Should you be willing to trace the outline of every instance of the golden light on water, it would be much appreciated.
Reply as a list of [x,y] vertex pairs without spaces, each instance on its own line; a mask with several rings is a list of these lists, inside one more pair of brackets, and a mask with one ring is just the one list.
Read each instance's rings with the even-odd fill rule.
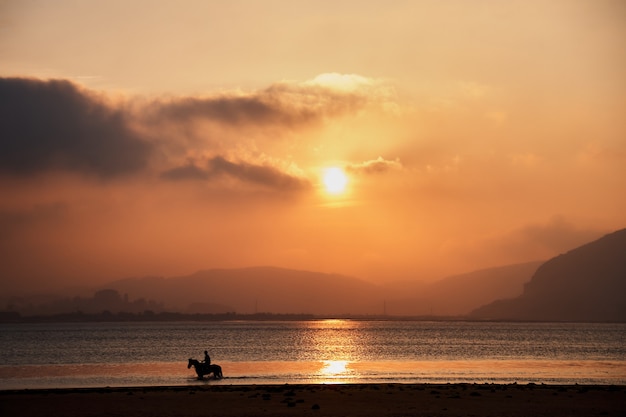
[[361,325],[359,321],[343,320],[323,320],[312,322],[309,326],[316,330],[307,342],[314,346],[320,358],[323,358],[324,368],[324,373],[336,373],[343,372],[347,364],[359,357],[359,353],[362,348],[363,342],[359,336],[358,330]]
[[320,372],[325,376],[338,376],[342,374],[348,374],[347,366],[349,362],[344,360],[324,360],[324,366]]
[[319,376],[319,383],[344,383],[358,377],[358,373],[352,368],[355,360],[358,360],[362,342],[358,336],[358,330],[362,323],[356,321],[336,319],[329,319],[312,322],[308,325],[315,330],[314,337],[308,342],[315,346],[319,356],[324,359],[317,363],[319,367],[316,372]]

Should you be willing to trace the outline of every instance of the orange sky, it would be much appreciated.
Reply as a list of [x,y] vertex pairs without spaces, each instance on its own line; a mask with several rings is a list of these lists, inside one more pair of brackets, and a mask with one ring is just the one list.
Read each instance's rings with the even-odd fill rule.
[[[267,265],[346,274],[376,281],[403,279],[433,279],[480,268],[548,258],[626,225],[626,9],[622,1],[302,1],[136,1],[76,2],[62,1],[0,1],[0,182],[0,290],[50,286],[52,282],[89,283],[143,275],[181,275],[208,268]],[[322,174],[327,167],[341,167],[348,177],[345,192],[332,194],[323,188]]]

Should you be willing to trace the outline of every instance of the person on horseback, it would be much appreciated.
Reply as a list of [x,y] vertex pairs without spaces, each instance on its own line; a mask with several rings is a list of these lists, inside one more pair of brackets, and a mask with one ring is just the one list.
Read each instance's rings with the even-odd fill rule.
[[206,365],[210,365],[211,361],[210,357],[207,351],[205,349],[204,354],[204,361],[203,361]]

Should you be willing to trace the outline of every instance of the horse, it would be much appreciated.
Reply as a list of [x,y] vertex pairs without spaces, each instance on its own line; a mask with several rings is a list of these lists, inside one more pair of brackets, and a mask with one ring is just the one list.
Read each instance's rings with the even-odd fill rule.
[[198,376],[198,379],[203,379],[203,375],[208,375],[212,373],[215,379],[223,379],[222,369],[220,365],[214,364],[210,364],[202,363],[195,359],[190,358],[188,364],[188,370],[193,365]]

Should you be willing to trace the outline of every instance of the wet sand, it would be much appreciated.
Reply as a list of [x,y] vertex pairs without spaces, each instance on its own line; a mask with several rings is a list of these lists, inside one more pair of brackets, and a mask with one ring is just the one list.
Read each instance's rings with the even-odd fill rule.
[[0,415],[16,417],[47,416],[87,417],[92,416],[344,416],[584,416],[626,416],[626,386],[555,385],[437,384],[359,384],[323,385],[309,384],[305,385],[212,385],[173,387],[153,387],[0,391]]

